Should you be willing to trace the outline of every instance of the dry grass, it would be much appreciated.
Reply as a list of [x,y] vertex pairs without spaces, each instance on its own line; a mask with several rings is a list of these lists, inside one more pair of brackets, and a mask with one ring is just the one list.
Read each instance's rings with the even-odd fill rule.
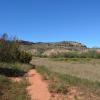
[[68,74],[74,76],[80,77],[81,78],[90,80],[95,81],[100,81],[100,66],[99,61],[100,63],[99,59],[96,64],[95,62],[96,62],[95,60],[90,62],[91,63],[85,63],[87,62],[82,63],[77,61],[72,62],[74,61],[66,62],[68,61],[56,61],[46,58],[33,58],[32,63],[39,66],[43,65],[45,66],[54,72],[57,72],[63,74]]
[[52,95],[53,95],[53,99],[51,100],[68,100],[66,99],[70,100],[70,99],[69,98],[70,97],[74,99],[71,99],[72,100],[100,100],[100,94],[99,96],[100,90],[100,84],[99,82],[95,82],[87,80],[88,79],[83,79],[68,75],[63,74],[55,73],[49,70],[47,67],[43,66],[37,66],[36,68],[38,72],[42,74],[44,80],[47,80],[49,84],[49,89]]
[[[32,68],[32,66],[27,64],[15,63],[5,63],[1,62],[3,63],[0,62],[0,100],[30,100],[30,99],[27,94],[26,91],[27,83],[25,79],[25,76],[24,76],[27,71]],[[14,78],[18,77],[22,79],[23,80],[19,82],[15,82],[10,79],[12,78],[16,79]]]

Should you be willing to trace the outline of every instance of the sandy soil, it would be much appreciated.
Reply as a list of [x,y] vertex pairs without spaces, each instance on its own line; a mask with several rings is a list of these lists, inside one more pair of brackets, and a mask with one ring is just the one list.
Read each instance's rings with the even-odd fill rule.
[[42,78],[40,74],[36,72],[37,71],[33,69],[31,70],[27,73],[27,78],[29,85],[27,88],[28,95],[31,97],[31,100],[50,100],[50,94],[48,89],[48,85],[44,80],[43,82]]

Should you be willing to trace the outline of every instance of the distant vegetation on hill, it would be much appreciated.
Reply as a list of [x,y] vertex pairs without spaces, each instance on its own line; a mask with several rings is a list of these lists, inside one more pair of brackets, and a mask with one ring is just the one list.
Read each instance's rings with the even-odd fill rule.
[[87,46],[81,43],[77,42],[70,41],[54,42],[50,42],[46,43],[42,42],[32,43],[34,42],[22,41],[23,40],[19,41],[20,47],[21,49],[32,53],[34,56],[45,57],[58,57],[73,58],[100,58],[100,49],[98,48],[87,48]]
[[48,49],[52,49],[56,48],[60,49],[60,48],[64,49],[75,50],[80,50],[88,48],[86,47],[87,46],[78,42],[71,41],[67,41],[55,42],[49,42],[47,43],[43,42],[39,42],[35,43],[21,40],[22,41],[19,41],[20,44],[26,46],[30,46],[31,49],[43,48]]
[[87,49],[87,46],[78,42],[68,41],[54,42],[49,42],[47,43],[43,42],[39,42],[35,43],[21,40],[20,42],[19,40],[20,48],[23,50],[25,50],[30,52],[34,55],[40,56],[38,55],[46,56],[54,54],[63,53],[67,52],[68,51],[81,51]]

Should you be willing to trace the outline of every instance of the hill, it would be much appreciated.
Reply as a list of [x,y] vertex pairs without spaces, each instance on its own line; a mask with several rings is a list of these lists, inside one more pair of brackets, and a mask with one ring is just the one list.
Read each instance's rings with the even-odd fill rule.
[[[19,40],[20,45],[22,45],[26,48],[25,49],[38,49],[36,48],[50,49],[59,48],[71,50],[80,50],[88,48],[87,47],[87,46],[81,43],[72,41],[68,41],[54,42],[46,42],[48,43],[44,42],[37,42],[37,43],[26,41],[21,40],[20,42]],[[27,47],[28,45],[28,48]],[[31,48],[29,48],[29,47],[30,47]]]
[[62,53],[69,51],[82,51],[88,48],[87,47],[87,46],[81,43],[72,41],[68,41],[54,42],[38,42],[34,43],[34,42],[25,41],[21,40],[20,42],[19,40],[20,46],[20,48],[23,50],[29,51],[30,52],[34,55],[39,55],[43,54],[44,55],[48,55]]

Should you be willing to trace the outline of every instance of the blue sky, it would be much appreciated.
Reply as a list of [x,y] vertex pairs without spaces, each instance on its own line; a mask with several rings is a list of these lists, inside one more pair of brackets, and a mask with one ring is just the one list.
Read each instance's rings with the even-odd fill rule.
[[15,35],[20,39],[22,39],[32,41],[34,42],[39,41],[61,41],[65,40],[72,41],[78,41],[83,43],[90,47],[95,46],[96,46],[100,47],[100,38],[99,40],[100,34],[100,0],[0,0],[0,34],[4,33],[5,32],[10,34],[11,35]]

